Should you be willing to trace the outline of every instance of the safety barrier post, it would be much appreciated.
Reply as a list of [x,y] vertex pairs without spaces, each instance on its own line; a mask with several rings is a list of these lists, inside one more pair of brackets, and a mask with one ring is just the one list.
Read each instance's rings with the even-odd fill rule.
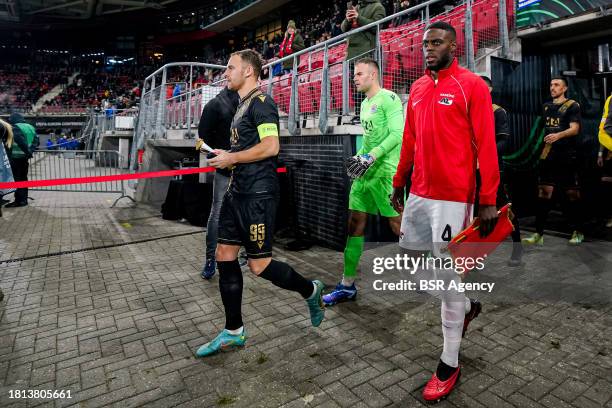
[[192,137],[191,130],[191,119],[192,115],[191,104],[192,96],[193,70],[193,66],[194,65],[190,64],[189,81],[188,88],[189,90],[186,96],[187,112],[187,131],[186,135],[188,139]]
[[506,0],[499,0],[499,23],[500,31],[501,53],[502,58],[508,58],[510,50],[509,38],[507,13],[506,4]]
[[322,73],[321,92],[320,98],[319,121],[319,129],[322,134],[325,134],[327,131],[327,127],[329,107],[329,74],[328,51],[328,46],[326,43],[324,48],[323,63]]
[[342,61],[342,115],[344,116],[348,115],[349,111],[349,91],[350,93],[349,84],[349,66],[348,61]]
[[162,74],[162,81],[160,86],[160,90],[159,105],[156,120],[155,122],[156,126],[156,130],[154,136],[155,138],[166,137],[165,126],[165,120],[166,96],[165,91],[167,80],[167,67],[164,67]]
[[466,50],[465,48],[466,56],[467,68],[472,71],[476,70],[475,69],[475,57],[474,53],[473,32],[473,23],[472,4],[472,0],[466,0],[465,25],[465,34]]
[[298,116],[299,112],[298,97],[298,60],[294,55],[293,60],[293,64],[292,77],[290,99],[289,106],[288,125],[288,129],[289,133],[293,136],[299,134],[298,127]]

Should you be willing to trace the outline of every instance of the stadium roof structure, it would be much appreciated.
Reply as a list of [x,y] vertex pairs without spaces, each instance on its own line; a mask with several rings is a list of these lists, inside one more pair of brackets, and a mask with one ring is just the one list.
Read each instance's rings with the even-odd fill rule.
[[97,17],[139,10],[164,10],[168,5],[182,0],[0,0],[0,22],[25,23],[42,23],[50,19],[61,20],[87,20]]

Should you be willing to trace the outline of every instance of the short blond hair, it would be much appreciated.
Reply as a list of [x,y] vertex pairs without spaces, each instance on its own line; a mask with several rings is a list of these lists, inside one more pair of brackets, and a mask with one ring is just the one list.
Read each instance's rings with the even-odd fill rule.
[[5,130],[7,136],[6,139],[6,147],[10,149],[12,145],[13,139],[13,132],[11,124],[1,119],[0,120],[0,124]]
[[240,57],[242,61],[248,65],[252,66],[256,79],[259,79],[262,69],[262,59],[261,55],[257,52],[253,50],[249,49],[246,49],[234,52],[230,55],[236,55]]

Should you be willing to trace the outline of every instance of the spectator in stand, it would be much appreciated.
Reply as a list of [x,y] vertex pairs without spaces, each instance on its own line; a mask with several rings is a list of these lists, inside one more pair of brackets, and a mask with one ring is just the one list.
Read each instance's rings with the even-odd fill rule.
[[[407,23],[411,20],[409,14],[404,14],[404,15],[397,17],[393,19],[392,24],[393,27],[397,27]],[[394,13],[400,12],[409,9],[412,5],[410,1],[408,0],[402,0],[396,8],[395,7]]]
[[[347,32],[362,27],[386,17],[386,12],[384,7],[379,0],[359,0],[359,6],[348,7],[345,16],[345,18],[341,25],[342,32]],[[349,72],[353,73],[356,60],[368,56],[367,54],[376,47],[376,28],[372,28],[349,36],[346,59],[349,63]],[[360,103],[358,102],[359,94],[353,83],[353,100],[356,101],[355,106],[355,115],[352,120],[353,125],[360,123]]]
[[[284,38],[281,44],[279,53],[279,57],[282,58],[290,55],[305,48],[304,40],[296,28],[295,20],[290,20],[287,27]],[[283,71],[285,74],[290,72],[293,67],[293,62],[292,58],[282,62]]]
[[115,114],[116,109],[115,105],[113,105],[109,103],[109,108],[108,106],[105,110],[105,114],[107,118],[112,118]]
[[273,59],[275,55],[275,45],[273,41],[271,42],[265,42],[264,44],[264,48],[263,57],[268,61]]
[[49,150],[54,150],[54,142],[52,138],[50,136],[48,140],[47,138],[46,147],[46,149]]
[[174,88],[172,95],[172,97],[174,97],[178,96],[182,93],[182,89],[180,84],[177,83]]
[[[361,27],[386,17],[385,9],[379,0],[359,0],[359,5],[356,7],[348,8],[346,12],[345,19],[341,25],[342,32],[346,32]],[[360,32],[349,37],[346,60],[350,60],[356,57],[361,57],[366,53],[374,49],[376,45],[376,29],[374,28],[369,30]]]
[[332,29],[331,36],[332,38],[342,34],[341,23],[341,21],[336,20]]
[[139,87],[137,83],[136,84],[135,82],[134,87],[131,92],[132,92],[132,95],[137,98],[140,98],[141,94],[140,88]]

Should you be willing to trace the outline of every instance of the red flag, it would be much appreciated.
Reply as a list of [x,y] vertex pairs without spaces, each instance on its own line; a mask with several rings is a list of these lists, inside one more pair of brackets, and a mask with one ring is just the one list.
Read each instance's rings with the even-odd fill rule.
[[[507,204],[498,211],[498,220],[494,229],[491,233],[484,238],[480,236],[480,221],[477,217],[468,228],[466,228],[452,239],[447,248],[453,259],[462,258],[470,258],[474,260],[479,258],[483,259],[490,254],[510,235],[513,230],[512,219],[514,215],[511,211],[511,203]],[[467,274],[468,270],[463,273]]]

